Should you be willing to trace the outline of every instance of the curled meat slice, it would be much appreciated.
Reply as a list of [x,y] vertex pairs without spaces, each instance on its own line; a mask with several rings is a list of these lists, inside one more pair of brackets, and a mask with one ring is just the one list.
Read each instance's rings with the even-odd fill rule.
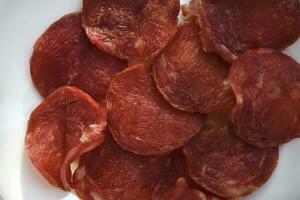
[[51,184],[64,190],[70,190],[71,186],[71,177],[70,164],[77,159],[82,154],[92,149],[101,144],[104,138],[104,130],[106,126],[105,115],[102,108],[89,96],[78,89],[70,87],[63,87],[56,90],[45,99],[32,113],[29,121],[25,140],[27,152],[33,164],[47,181]]
[[47,97],[52,92],[59,87],[67,85],[77,87],[90,95],[97,100],[101,101],[105,98],[107,87],[108,87],[113,76],[121,71],[128,66],[126,62],[102,52],[92,45],[86,36],[82,27],[81,14],[79,13],[73,13],[63,17],[49,27],[40,37],[35,43],[33,53],[30,62],[31,77],[36,88],[43,97]]
[[278,146],[291,140],[292,139],[300,136],[300,84],[300,65],[291,58],[278,51],[269,49],[258,49],[256,50],[248,51],[236,62],[233,65],[230,72],[229,80],[237,100],[236,104],[232,113],[232,120],[238,136],[245,141],[253,145],[260,147]]
[[194,24],[194,20],[189,20],[180,27],[173,41],[156,60],[153,66],[153,75],[157,86],[159,90],[170,104],[179,109],[190,112],[208,113],[228,103],[234,99],[233,95],[227,80],[229,65],[216,55],[211,53],[205,53],[202,49],[202,45],[198,35],[199,35],[200,30],[197,25]]
[[[84,200],[95,200],[99,199],[112,200],[151,200],[155,191],[165,191],[170,189],[166,187],[166,180],[169,179],[169,175],[173,172],[172,167],[172,154],[158,157],[154,156],[140,156],[127,151],[118,146],[110,135],[108,134],[103,144],[96,149],[87,153],[81,157],[78,168],[74,174],[75,190],[79,197]],[[177,177],[175,177],[173,183],[168,183],[170,186],[175,184]]]
[[117,75],[113,80],[108,90],[107,97],[107,117],[109,128],[115,139],[124,149],[143,155],[151,155],[162,154],[170,152],[185,145],[193,136],[200,132],[203,124],[203,116],[198,114],[192,114],[183,112],[175,109],[167,103],[157,90],[152,77],[150,69],[145,68],[143,64],[125,70]]
[[225,111],[217,111],[217,112],[209,114],[206,125],[201,133],[192,139],[190,143],[184,148],[184,153],[186,160],[189,174],[194,181],[209,192],[224,198],[235,198],[246,195],[255,191],[268,180],[277,164],[278,156],[278,148],[256,148],[244,142],[232,134],[228,126],[228,122],[229,114],[225,114]]
[[198,22],[201,27],[201,37],[205,49],[219,54],[225,59],[231,63],[235,60],[243,53],[247,50],[263,47],[265,48],[282,49],[288,46],[298,39],[300,35],[300,2],[296,0],[224,0],[220,1],[214,0],[193,0],[190,4],[191,8],[190,9],[191,13],[198,16]]
[[129,60],[143,60],[157,54],[166,44],[175,33],[177,26],[177,18],[179,11],[179,0],[133,0],[83,0],[83,26],[91,42],[97,46],[98,48],[118,57]]

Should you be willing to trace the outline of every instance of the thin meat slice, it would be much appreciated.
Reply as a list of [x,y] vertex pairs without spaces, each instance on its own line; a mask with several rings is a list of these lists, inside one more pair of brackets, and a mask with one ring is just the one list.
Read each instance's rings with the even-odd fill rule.
[[185,145],[191,138],[200,132],[203,124],[203,116],[198,114],[192,114],[183,112],[175,109],[167,103],[157,90],[152,77],[150,69],[145,68],[143,64],[125,70],[117,75],[113,80],[108,90],[107,97],[107,119],[110,130],[118,144],[128,151],[143,155],[151,155],[162,154],[170,152]]
[[185,199],[189,200],[194,198],[198,200],[200,197],[200,200],[238,200],[238,198],[231,198],[229,199],[221,198],[213,194],[202,188],[197,184],[193,180],[188,173],[185,157],[183,154],[182,149],[178,149],[180,150],[173,152],[173,157],[172,168],[167,180],[163,184],[164,187],[160,187],[160,191],[159,189],[158,192],[154,193],[153,200],[177,200]]
[[67,85],[76,87],[87,93],[100,102],[105,98],[107,87],[108,87],[113,76],[127,67],[127,62],[111,56],[98,50],[97,48],[92,45],[86,36],[82,27],[81,14],[79,13],[73,13],[63,17],[49,27],[40,37],[35,43],[33,53],[30,62],[30,67],[32,80],[36,88],[43,97],[47,97],[52,92],[59,87]]
[[158,53],[175,34],[177,26],[177,18],[180,6],[179,0],[134,0],[83,0],[83,26],[91,42],[97,46],[98,48],[118,57],[129,60],[144,60]]
[[[164,193],[162,196],[158,196],[157,200],[168,200],[174,198],[174,200],[178,199],[179,200],[184,199],[184,195],[188,196],[191,198],[195,198],[193,194],[199,194],[201,200],[237,200],[240,198],[222,198],[215,195],[201,187],[197,184],[195,182],[191,177],[188,172],[188,168],[185,157],[181,148],[180,151],[175,152],[174,155],[173,170],[174,170],[176,175],[174,175],[170,176],[174,178],[178,177],[177,182],[177,184],[171,188],[168,192]],[[174,180],[172,180],[173,182],[169,182],[173,184]],[[167,188],[170,188],[169,184]]]
[[284,54],[278,51],[270,49],[258,49],[256,50],[248,51],[236,62],[233,65],[230,72],[229,80],[237,100],[236,104],[232,113],[232,119],[237,135],[243,140],[258,147],[267,147],[280,145],[300,136],[300,65],[291,58]]
[[152,200],[153,193],[160,191],[159,193],[170,189],[171,185],[174,185],[178,177],[174,177],[174,181],[171,183],[165,184],[173,170],[172,169],[172,154],[158,157],[154,156],[140,156],[127,151],[118,146],[113,139],[113,137],[108,134],[103,144],[96,149],[83,155],[80,160],[78,169],[74,172],[75,190],[79,197],[84,200],[96,200],[100,199],[111,200]]
[[202,45],[199,36],[200,30],[193,20],[188,20],[180,28],[171,44],[170,44],[156,60],[153,66],[153,75],[158,88],[168,102],[176,108],[190,112],[194,112],[207,113],[217,109],[232,101],[232,103],[234,98],[227,80],[229,70],[229,66],[221,58],[214,54],[210,53],[205,53],[202,49]]
[[196,190],[190,189],[184,178],[179,178],[175,186],[169,190],[166,194],[159,198],[155,199],[156,200],[183,200],[181,199],[190,200],[207,200],[206,196],[205,194],[201,192]]
[[166,193],[161,197],[154,199],[155,200],[220,200],[222,199],[218,197],[208,193],[207,192],[194,189],[191,189],[186,180],[184,180],[186,179],[182,177],[180,178],[179,178],[175,186],[173,187]]
[[78,89],[70,87],[63,87],[56,90],[45,99],[32,113],[29,121],[25,140],[27,152],[32,162],[44,178],[51,184],[64,190],[70,190],[71,186],[71,177],[70,164],[81,156],[80,155],[94,148],[102,143],[104,138],[104,130],[106,126],[105,116],[104,112],[92,98]]
[[191,177],[195,182],[208,191],[223,198],[236,198],[240,196],[244,196],[255,191],[268,180],[277,164],[278,156],[278,148],[257,148],[245,143],[232,134],[232,130],[228,127],[229,115],[224,110],[212,113],[208,116],[205,127],[199,135],[193,138],[189,144],[184,149],[184,155],[185,155],[189,173]]
[[198,17],[198,22],[201,27],[201,37],[205,50],[215,52],[219,54],[225,59],[230,62],[234,61],[243,53],[247,50],[263,47],[264,48],[283,49],[290,45],[298,39],[300,35],[300,2],[296,0],[224,0],[220,1],[214,0],[193,0],[190,4],[190,12]]

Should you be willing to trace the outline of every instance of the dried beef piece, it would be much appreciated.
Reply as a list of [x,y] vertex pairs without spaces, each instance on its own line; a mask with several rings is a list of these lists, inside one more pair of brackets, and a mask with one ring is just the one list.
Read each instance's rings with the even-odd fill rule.
[[170,104],[176,108],[184,111],[193,112],[208,113],[221,107],[235,100],[227,80],[229,69],[229,65],[216,55],[212,53],[205,53],[202,49],[202,44],[199,38],[200,29],[194,24],[194,20],[190,19],[183,24],[179,29],[175,37],[171,43],[159,56],[154,63],[153,68],[153,74],[156,85],[161,93]]
[[243,140],[258,147],[266,147],[277,146],[287,142],[292,139],[300,136],[300,111],[300,65],[291,58],[284,54],[278,51],[269,49],[259,49],[248,51],[236,62],[232,66],[229,77],[230,83],[236,97],[237,101],[232,113],[232,119],[236,134]]
[[190,143],[184,148],[184,153],[186,160],[189,174],[194,181],[201,187],[214,194],[224,198],[237,198],[240,196],[244,196],[253,192],[256,190],[268,180],[277,164],[278,156],[278,148],[256,148],[242,141],[233,134],[228,124],[229,116],[225,111],[217,111],[208,115],[206,125],[201,133],[192,139]]
[[234,61],[243,53],[247,50],[259,48],[263,47],[264,48],[283,49],[290,45],[298,39],[300,35],[300,2],[297,0],[242,0],[238,1],[234,0],[225,0],[221,1],[213,0],[193,0],[190,4],[190,12],[198,17],[198,22],[202,30],[201,37],[205,50],[211,52],[215,52],[219,54],[226,60],[230,62]]
[[[156,157],[158,156],[140,156],[122,149],[113,139],[113,137],[108,134],[103,144],[96,149],[83,155],[80,160],[79,166],[74,175],[75,186],[75,190],[79,197],[84,200],[94,200],[98,199],[113,200],[152,200],[152,196],[156,190],[162,192],[170,189],[166,187],[166,180],[169,179],[169,175],[173,172],[172,167],[172,154]],[[168,183],[167,185],[175,185],[177,177],[176,176],[172,183]]]
[[35,43],[33,53],[30,62],[30,67],[32,80],[36,88],[43,97],[47,97],[52,92],[59,87],[67,85],[77,87],[87,93],[100,102],[104,100],[107,88],[109,85],[112,78],[118,73],[127,67],[127,62],[126,62],[102,52],[92,45],[86,36],[82,27],[81,14],[79,13],[73,13],[63,17],[51,25],[39,38]]
[[194,136],[200,132],[203,124],[203,116],[198,114],[192,114],[180,111],[175,109],[167,103],[157,90],[152,77],[151,70],[144,67],[144,65],[139,65],[128,69],[118,74],[113,80],[108,90],[107,97],[107,119],[110,130],[118,144],[125,149],[141,155],[151,155],[164,154],[170,152],[183,146]]
[[103,109],[89,96],[76,88],[68,87],[63,87],[56,90],[51,94],[32,112],[28,125],[25,141],[27,152],[32,162],[44,178],[51,184],[64,190],[71,190],[71,175],[70,164],[77,159],[82,154],[92,149],[101,144],[104,138],[104,130],[106,126],[105,115]]
[[177,26],[177,18],[180,6],[179,0],[134,0],[83,0],[83,26],[91,42],[97,46],[98,48],[118,57],[129,60],[144,60],[159,53],[160,51],[175,34]]

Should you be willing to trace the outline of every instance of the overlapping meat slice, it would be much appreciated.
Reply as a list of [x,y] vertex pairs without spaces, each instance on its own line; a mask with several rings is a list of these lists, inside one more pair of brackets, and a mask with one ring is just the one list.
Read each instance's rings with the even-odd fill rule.
[[91,42],[97,46],[98,48],[118,57],[129,60],[143,60],[157,54],[166,44],[175,33],[177,26],[177,18],[179,11],[179,0],[134,0],[83,0],[83,26]]
[[241,54],[250,49],[255,49],[260,47],[278,49],[282,49],[288,46],[298,39],[300,35],[300,2],[297,0],[226,0],[219,1],[215,0],[193,0],[190,5],[191,7],[191,13],[198,16],[198,22],[201,27],[201,37],[205,49],[219,54],[225,59],[230,62],[232,62],[238,58]]
[[278,148],[267,148],[263,149],[254,147],[242,141],[232,134],[232,130],[229,128],[228,123],[229,114],[224,111],[217,111],[208,115],[205,128],[203,130],[198,136],[194,137],[188,145],[184,149],[184,154],[186,158],[189,173],[193,180],[202,187],[212,193],[224,198],[235,198],[246,195],[256,190],[268,180],[277,164],[278,156]]
[[56,90],[51,94],[32,112],[28,125],[25,141],[28,154],[31,160],[34,165],[49,183],[64,190],[70,190],[71,186],[71,177],[70,164],[77,159],[82,154],[92,149],[101,144],[104,138],[104,130],[106,126],[105,115],[102,108],[89,96],[78,89],[70,87],[63,87]]
[[[108,134],[103,144],[96,149],[83,155],[79,162],[79,166],[74,175],[75,186],[75,190],[79,197],[84,200],[95,200],[99,199],[112,200],[152,200],[155,193],[162,193],[168,190],[171,186],[175,184],[178,177],[169,177],[173,172],[172,167],[173,158],[172,154],[163,156],[140,156],[125,150],[118,146],[113,139],[113,137]],[[174,182],[170,182],[171,179]]]
[[107,97],[107,119],[110,130],[117,142],[125,149],[141,155],[151,155],[162,154],[170,152],[185,145],[193,136],[200,132],[203,124],[203,115],[186,113],[175,109],[166,102],[157,90],[152,77],[151,71],[142,65],[139,65],[125,70],[117,75],[113,80],[108,90]]
[[173,165],[171,174],[169,176],[168,181],[165,181],[164,184],[165,185],[164,189],[157,193],[155,193],[154,200],[188,200],[236,200],[239,198],[231,198],[229,199],[221,198],[205,190],[195,183],[188,173],[185,158],[183,154],[182,155],[182,150],[180,150],[173,153]]
[[202,49],[202,45],[198,35],[200,31],[197,25],[194,24],[194,20],[190,20],[183,24],[180,28],[171,44],[170,44],[156,60],[153,66],[153,75],[157,86],[159,90],[170,104],[179,109],[190,112],[208,113],[218,108],[223,106],[233,100],[233,95],[228,83],[227,78],[229,67],[223,60],[216,55],[211,53],[205,53]]
[[221,199],[215,196],[199,190],[191,189],[184,178],[180,177],[182,178],[179,178],[175,186],[172,188],[166,193],[163,196],[156,199],[153,200],[156,200],[200,200],[221,200]]
[[260,147],[277,146],[289,141],[294,138],[300,136],[300,113],[300,65],[291,58],[278,51],[269,49],[259,49],[246,52],[238,61],[234,63],[231,69],[229,78],[231,86],[235,94],[237,101],[232,114],[232,120],[238,136],[245,141],[256,146]]
[[127,66],[127,62],[120,60],[100,51],[92,45],[86,36],[82,27],[81,14],[79,13],[73,13],[63,17],[49,27],[36,42],[30,62],[32,80],[36,88],[43,97],[47,97],[52,92],[59,87],[67,85],[75,86],[87,93],[97,100],[102,101],[105,97],[107,88],[109,85],[111,80],[115,74],[121,71]]

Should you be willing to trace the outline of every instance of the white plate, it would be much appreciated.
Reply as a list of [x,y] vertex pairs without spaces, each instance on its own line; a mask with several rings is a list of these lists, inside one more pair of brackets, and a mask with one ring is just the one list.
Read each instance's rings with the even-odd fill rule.
[[[0,194],[4,200],[60,200],[58,199],[72,200],[79,199],[74,195],[63,192],[47,184],[36,171],[30,162],[24,150],[24,136],[26,129],[27,120],[32,110],[40,103],[41,99],[33,87],[29,73],[29,60],[32,50],[32,46],[39,35],[53,22],[65,14],[75,11],[80,10],[82,0],[0,0]],[[300,200],[300,140],[293,140],[295,141],[281,147],[279,165],[270,180],[254,194],[244,199],[251,200]],[[300,63],[300,41],[285,51]]]

